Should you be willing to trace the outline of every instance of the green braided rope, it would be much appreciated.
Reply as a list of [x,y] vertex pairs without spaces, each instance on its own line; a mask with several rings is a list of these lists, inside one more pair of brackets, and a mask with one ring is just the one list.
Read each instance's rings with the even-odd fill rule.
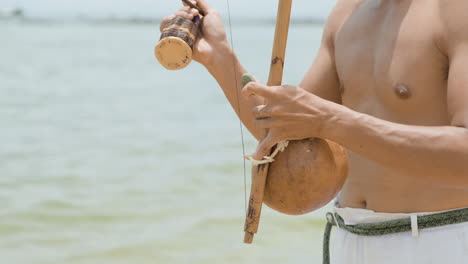
[[255,77],[253,75],[246,73],[241,77],[241,81],[243,85],[244,86],[245,86],[249,83],[252,82],[256,82]]
[[[325,229],[323,245],[323,264],[330,264],[330,254],[329,247],[331,231],[333,226],[337,225],[341,228],[353,234],[364,236],[378,236],[411,231],[412,230],[410,218],[406,218],[381,222],[364,224],[348,225],[345,224],[343,219],[337,214],[327,213],[327,224]],[[440,213],[422,216],[418,216],[418,229],[424,229],[460,223],[468,222],[468,208],[464,209],[461,209]]]
[[330,245],[329,247],[331,232],[333,226],[334,225],[328,222],[327,223],[325,229],[323,241],[323,264],[329,264],[330,262],[330,251],[329,253]]

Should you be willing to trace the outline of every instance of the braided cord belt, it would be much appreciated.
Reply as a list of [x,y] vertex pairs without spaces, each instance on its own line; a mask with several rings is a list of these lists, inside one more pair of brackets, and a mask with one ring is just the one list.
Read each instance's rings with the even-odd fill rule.
[[[346,225],[343,219],[336,213],[327,213],[326,217],[327,223],[325,228],[323,244],[323,264],[330,264],[330,252],[329,248],[331,231],[333,226],[337,226],[353,234],[364,236],[377,236],[412,231],[411,218],[405,218],[375,223],[370,223],[351,225]],[[468,208],[421,216],[418,216],[417,220],[418,228],[420,229],[424,229],[460,223],[468,222]]]

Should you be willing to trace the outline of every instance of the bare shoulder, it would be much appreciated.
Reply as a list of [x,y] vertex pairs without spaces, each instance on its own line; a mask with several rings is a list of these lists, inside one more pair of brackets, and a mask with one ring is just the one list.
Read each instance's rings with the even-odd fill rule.
[[447,23],[451,26],[459,27],[464,25],[468,25],[468,15],[467,11],[468,7],[468,1],[464,0],[441,0],[437,2],[439,3],[439,8],[442,20]]
[[324,39],[330,41],[330,43],[333,43],[334,37],[341,27],[346,20],[353,12],[364,0],[338,0],[334,8],[330,14],[327,20],[325,27],[324,35]]
[[466,44],[468,40],[468,1],[464,0],[441,0],[438,2],[439,6],[439,10],[443,31],[445,46],[449,52],[461,43]]

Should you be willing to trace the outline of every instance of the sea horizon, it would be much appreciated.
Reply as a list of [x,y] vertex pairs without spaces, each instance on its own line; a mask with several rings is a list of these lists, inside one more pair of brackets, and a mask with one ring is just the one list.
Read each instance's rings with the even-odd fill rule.
[[[62,16],[36,16],[20,15],[22,16],[4,17],[0,17],[0,22],[5,21],[17,21],[29,23],[52,23],[75,22],[102,23],[114,23],[137,24],[158,24],[163,20],[164,16],[152,16],[154,17],[146,16],[93,16],[81,15],[61,17]],[[251,24],[253,23],[271,25],[276,23],[276,17],[264,17],[247,16],[243,17],[232,17],[232,23],[238,25]],[[291,17],[291,25],[309,24],[318,25],[322,25],[325,23],[325,19],[318,17]]]

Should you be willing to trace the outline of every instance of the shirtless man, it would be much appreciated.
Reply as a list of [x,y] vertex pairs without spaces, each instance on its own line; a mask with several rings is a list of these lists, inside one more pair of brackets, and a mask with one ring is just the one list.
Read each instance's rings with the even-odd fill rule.
[[[468,0],[338,0],[326,24],[320,49],[310,69],[299,86],[266,87],[258,83],[252,83],[243,88],[239,81],[235,87],[234,77],[246,72],[229,46],[220,16],[205,0],[197,0],[198,4],[207,12],[202,27],[203,37],[195,48],[195,59],[204,65],[219,83],[234,109],[238,110],[236,96],[240,96],[240,118],[253,135],[259,138],[263,129],[270,128],[268,137],[260,143],[256,157],[261,157],[279,141],[317,137],[326,138],[339,143],[347,149],[349,154],[349,176],[339,196],[339,207],[350,209],[343,214],[351,215],[351,219],[372,216],[385,217],[400,213],[436,212],[468,207]],[[396,234],[378,237],[362,237],[338,230],[332,257],[332,263],[468,263],[468,222],[445,227],[428,229],[417,239],[408,234]],[[199,13],[187,7],[174,14],[190,18]],[[262,98],[267,99],[268,105],[262,105]]]

